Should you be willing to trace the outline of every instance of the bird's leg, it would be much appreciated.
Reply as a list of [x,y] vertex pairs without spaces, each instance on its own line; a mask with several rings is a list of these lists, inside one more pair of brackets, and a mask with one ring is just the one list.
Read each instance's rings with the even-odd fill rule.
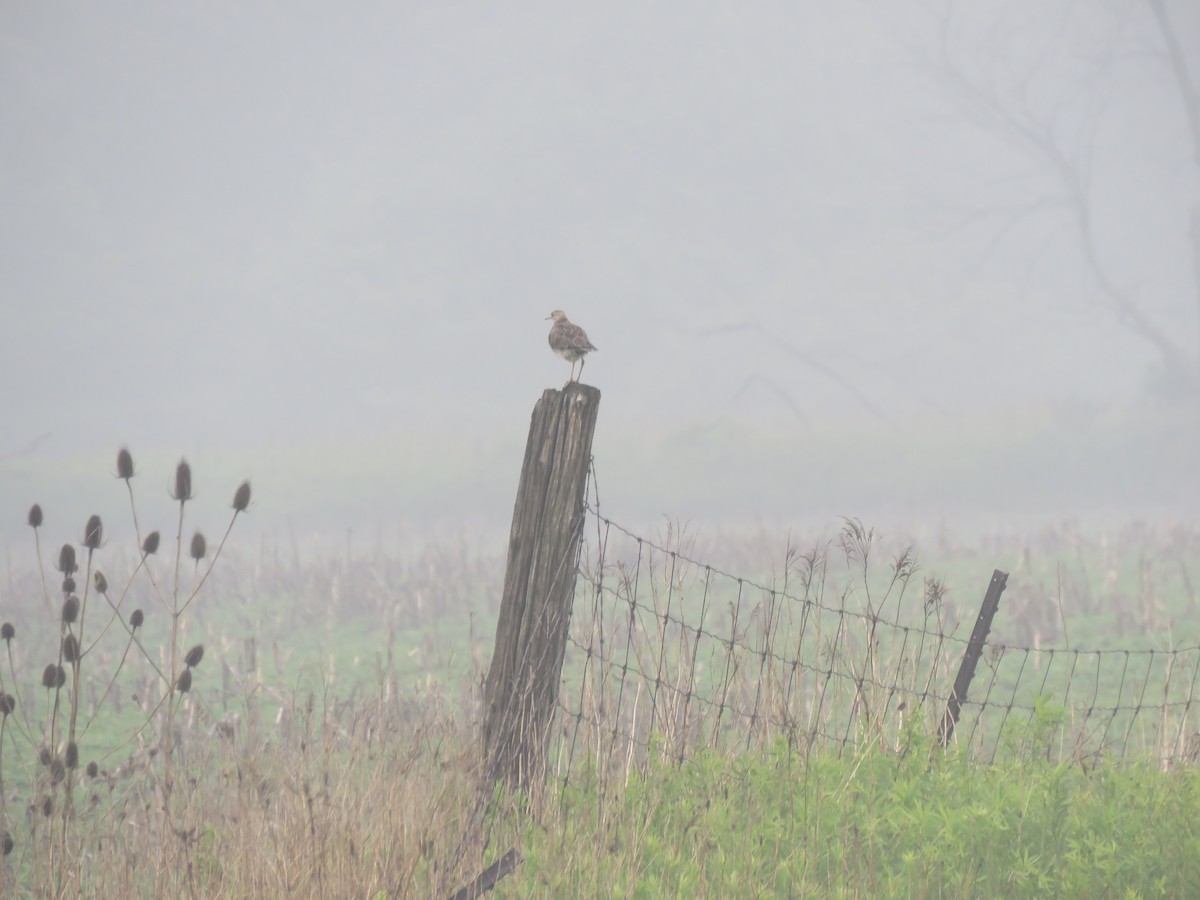
[[580,361],[578,380],[582,378],[582,372],[585,361],[585,357],[581,356]]

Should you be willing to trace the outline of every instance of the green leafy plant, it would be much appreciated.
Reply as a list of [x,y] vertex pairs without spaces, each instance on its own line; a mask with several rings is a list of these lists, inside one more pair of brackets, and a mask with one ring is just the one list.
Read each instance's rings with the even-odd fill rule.
[[735,896],[896,896],[977,895],[1004,896],[1149,894],[1186,895],[1200,880],[1200,831],[1192,823],[1192,810],[1200,794],[1200,769],[1164,773],[1142,764],[1085,774],[1077,765],[1049,763],[1035,756],[998,765],[977,765],[965,753],[951,754],[932,766],[916,753],[902,758],[875,747],[856,757],[825,752],[802,757],[781,740],[765,751],[732,755],[702,750],[679,766],[657,761],[620,791],[603,799],[574,784],[563,789],[560,817],[527,826],[523,842],[527,862],[510,888],[515,894],[655,896],[679,894]]

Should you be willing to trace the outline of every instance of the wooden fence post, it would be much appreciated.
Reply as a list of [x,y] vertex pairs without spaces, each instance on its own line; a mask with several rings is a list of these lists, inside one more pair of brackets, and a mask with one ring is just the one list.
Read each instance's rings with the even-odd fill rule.
[[534,408],[512,521],[505,578],[492,661],[485,681],[482,738],[487,784],[502,780],[526,790],[544,779],[546,750],[558,693],[576,579],[577,554],[583,532],[586,483],[600,396],[598,388],[572,383],[562,390],[546,390]]
[[962,703],[966,701],[969,688],[999,604],[1000,598],[1006,586],[1008,574],[995,569],[964,655],[938,731],[938,739],[943,748],[949,744],[959,717]]

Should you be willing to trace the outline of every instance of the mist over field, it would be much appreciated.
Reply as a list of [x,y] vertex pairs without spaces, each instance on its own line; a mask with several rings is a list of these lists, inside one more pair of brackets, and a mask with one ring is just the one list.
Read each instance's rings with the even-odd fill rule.
[[[1189,896],[1200,881],[1200,505],[1200,3],[1187,0],[901,0],[602,3],[358,2],[54,3],[4,0],[0,15],[0,896],[476,896],[498,884],[500,896]],[[532,414],[545,444],[513,512]],[[584,388],[554,394],[581,365]],[[589,514],[574,516],[585,472]]]
[[118,519],[123,486],[104,481],[122,444],[135,452],[143,497],[162,495],[179,456],[193,463],[203,502],[223,507],[244,476],[255,484],[254,522],[266,532],[370,533],[384,527],[501,531],[510,516],[530,410],[543,390],[564,383],[568,367],[547,348],[548,312],[561,307],[596,344],[583,377],[603,392],[594,453],[600,501],[615,519],[686,518],[696,523],[826,521],[845,514],[914,524],[1195,518],[1200,437],[1200,120],[1200,7],[1189,3],[911,3],[833,4],[338,4],[53,5],[14,1],[0,10],[0,500],[4,542],[24,541],[24,512],[34,500],[71,536],[93,511]]

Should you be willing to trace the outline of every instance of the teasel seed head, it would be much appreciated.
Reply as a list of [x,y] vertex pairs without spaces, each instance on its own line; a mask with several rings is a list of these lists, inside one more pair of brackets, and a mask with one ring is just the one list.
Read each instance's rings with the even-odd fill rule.
[[190,667],[185,669],[179,676],[176,683],[176,689],[181,693],[185,693],[189,691],[192,683],[192,676]]
[[53,756],[50,750],[47,746],[42,746],[39,750],[39,761],[41,765],[45,767],[50,765],[53,759]]
[[0,627],[0,638],[7,642],[12,640],[15,636],[15,627],[9,622],[4,622]]
[[131,628],[135,630],[140,627],[141,627],[144,621],[144,615],[142,609],[135,609],[130,616],[129,623]]
[[80,609],[80,603],[79,599],[76,595],[72,594],[66,597],[63,604],[61,614],[62,622],[66,624],[71,624],[75,622],[78,617]]
[[0,694],[0,716],[7,716],[15,710],[16,700],[14,696],[8,693]]
[[201,532],[196,531],[191,539],[190,550],[190,556],[197,562],[205,558],[207,549],[206,539]]
[[158,531],[152,531],[145,538],[142,545],[142,550],[144,555],[152,555],[156,553],[160,543],[160,535]]
[[184,659],[185,667],[192,668],[198,666],[204,655],[204,648],[203,644],[198,644],[189,649]]
[[127,447],[123,447],[118,451],[117,464],[117,477],[128,482],[134,475],[134,468],[131,454]]
[[[58,674],[60,667],[53,663],[46,666],[43,672],[42,681],[42,685],[50,690],[58,685]],[[65,672],[64,674],[64,684],[65,682]]]
[[41,811],[44,817],[49,818],[52,814],[54,809],[53,798],[48,796],[43,801],[41,805]]
[[34,503],[29,510],[27,521],[28,525],[35,529],[39,528],[43,523],[43,511],[39,504]]
[[70,664],[74,664],[78,661],[79,653],[79,647],[77,639],[73,634],[68,634],[63,638],[62,645],[62,654],[64,661]]
[[108,586],[106,578],[101,570],[96,570],[93,576],[93,583],[97,592],[103,595],[107,592],[107,588]]
[[98,765],[94,760],[88,763],[86,769],[86,773],[89,778],[96,778],[99,772]]
[[74,577],[68,576],[63,579],[62,586],[62,592],[65,594],[72,594],[76,589],[76,583]]
[[91,515],[86,523],[83,542],[83,546],[92,551],[99,549],[102,539],[102,522],[99,515]]
[[67,769],[74,770],[78,764],[78,748],[76,742],[72,741],[67,744],[65,755],[65,765]]
[[51,762],[50,769],[50,777],[52,785],[56,785],[62,781],[65,777],[66,771],[66,767],[61,759],[56,758]]
[[0,854],[7,856],[11,854],[15,846],[14,840],[8,830],[0,831]]
[[183,503],[191,499],[193,495],[192,488],[192,478],[190,465],[182,458],[177,466],[175,476],[174,489],[171,495],[173,499]]
[[250,482],[246,479],[237,489],[233,500],[232,507],[236,512],[243,512],[247,510],[251,497],[251,489]]
[[74,548],[71,544],[64,544],[60,551],[57,570],[68,576],[77,571],[76,556]]

